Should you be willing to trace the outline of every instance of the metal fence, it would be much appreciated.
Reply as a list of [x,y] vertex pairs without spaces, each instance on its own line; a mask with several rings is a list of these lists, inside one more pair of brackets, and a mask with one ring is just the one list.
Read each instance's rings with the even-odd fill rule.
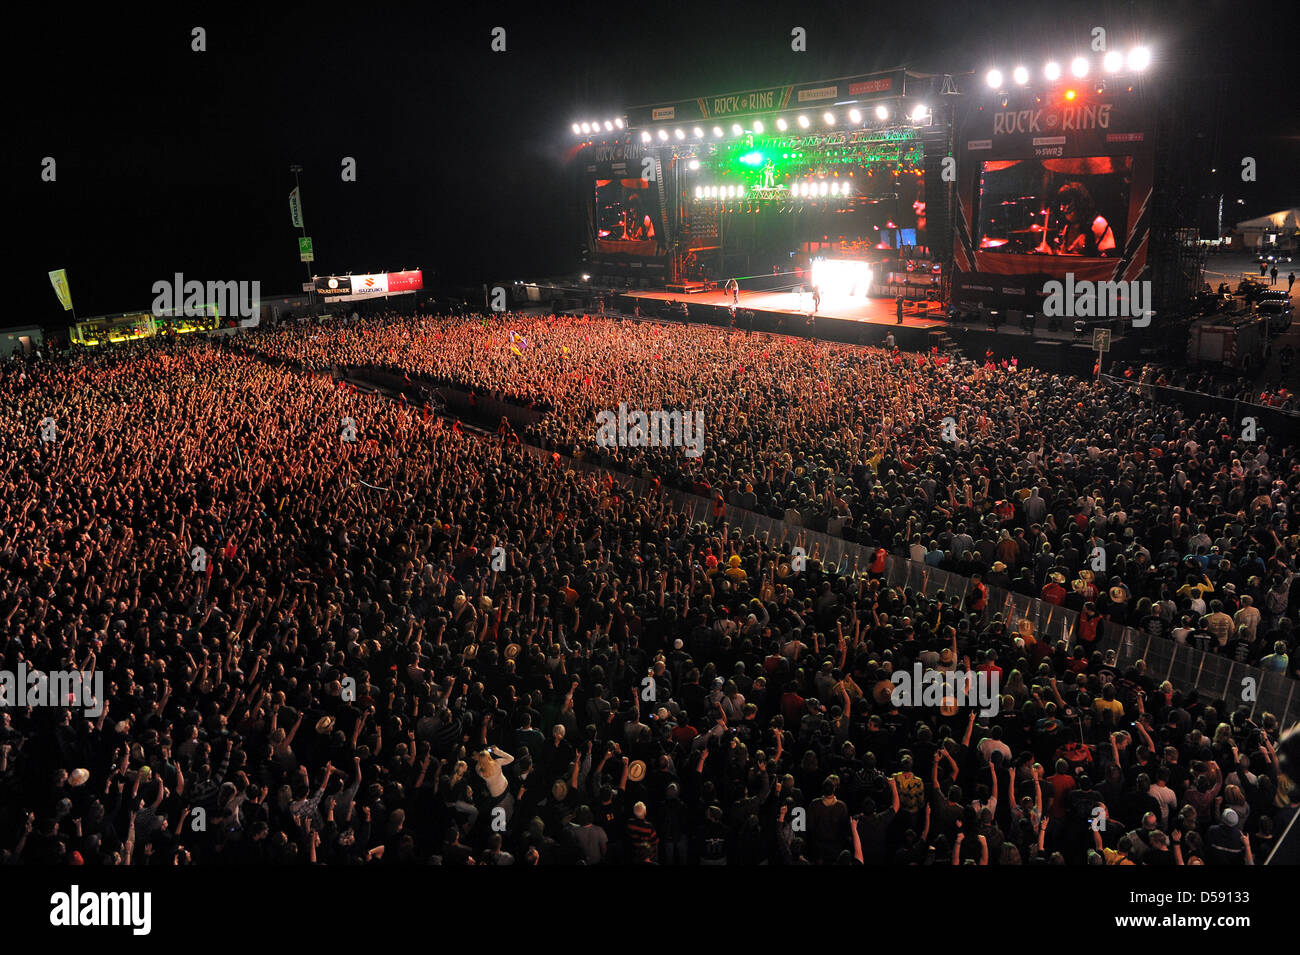
[[[1181,693],[1194,688],[1201,697],[1225,701],[1224,716],[1245,705],[1253,718],[1269,711],[1285,726],[1292,721],[1293,709],[1300,709],[1296,680],[1208,652],[1104,621],[1092,646],[1098,650],[1115,650],[1118,667],[1126,667],[1144,659],[1148,676],[1159,682],[1167,680]],[[775,546],[800,542],[810,559],[814,558],[844,574],[852,570],[855,560],[864,573],[876,549],[727,504],[722,518],[735,533],[766,540]],[[1074,611],[1039,599],[990,586],[983,620],[999,613],[1011,632],[1027,620],[1036,638],[1052,642],[1063,640],[1071,647],[1076,637],[1078,614]],[[890,586],[906,588],[930,598],[956,594],[964,597],[971,587],[971,579],[895,555],[886,555],[884,579]],[[679,489],[653,488],[650,481],[586,461],[560,456],[569,467],[605,476],[644,497],[657,493],[693,522],[714,523],[713,501]],[[525,445],[531,453],[547,457],[551,452]]]

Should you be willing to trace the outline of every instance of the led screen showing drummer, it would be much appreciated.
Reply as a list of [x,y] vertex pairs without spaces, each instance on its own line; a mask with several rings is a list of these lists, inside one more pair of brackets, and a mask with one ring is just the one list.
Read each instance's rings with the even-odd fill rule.
[[986,251],[1027,255],[1057,255],[1102,258],[1117,256],[1125,245],[1132,166],[1132,156],[1097,156],[1089,157],[986,161],[982,164],[980,184],[979,248]]

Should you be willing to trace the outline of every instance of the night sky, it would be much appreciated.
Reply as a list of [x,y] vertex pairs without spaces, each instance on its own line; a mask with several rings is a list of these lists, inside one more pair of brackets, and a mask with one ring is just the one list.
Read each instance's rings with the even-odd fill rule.
[[[158,279],[261,280],[264,296],[298,291],[305,275],[288,209],[292,162],[301,163],[305,216],[320,274],[424,268],[427,283],[469,286],[485,281],[554,275],[576,269],[582,236],[563,172],[574,120],[612,117],[625,106],[896,67],[955,73],[1023,62],[1036,72],[1044,61],[1086,51],[1091,27],[1106,26],[1112,48],[1146,42],[1155,53],[1154,71],[1185,71],[1201,92],[1188,134],[1208,137],[1219,183],[1230,204],[1229,222],[1300,203],[1300,116],[1293,49],[1300,40],[1300,3],[1179,3],[660,3],[474,4],[455,14],[442,5],[279,5],[214,14],[211,5],[169,4],[161,9],[26,5],[7,11],[5,194],[11,253],[8,282],[18,296],[3,324],[64,322],[45,273],[66,266],[79,316],[148,309]],[[1243,185],[1236,173],[1245,154],[1258,157],[1259,182]],[[807,28],[808,53],[790,52],[790,29]],[[493,26],[507,29],[507,53],[489,50]],[[191,52],[192,27],[207,28],[207,53]],[[340,181],[344,156],[357,159],[357,182]],[[45,155],[57,160],[57,182],[39,179]]]

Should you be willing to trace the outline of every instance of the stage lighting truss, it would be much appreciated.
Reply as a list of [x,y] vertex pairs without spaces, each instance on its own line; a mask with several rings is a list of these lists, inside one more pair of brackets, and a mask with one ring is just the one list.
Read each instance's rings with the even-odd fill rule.
[[[1092,77],[1117,77],[1124,73],[1137,74],[1147,70],[1152,60],[1149,47],[1137,46],[1126,51],[1114,49],[1093,57],[1077,54],[1061,59],[1048,59],[1042,68],[1041,77],[1047,84],[1056,84],[1065,80],[1077,83]],[[1028,87],[1032,74],[1027,66],[1017,64],[1008,73],[998,66],[990,66],[984,75],[984,85],[990,93],[1000,96],[1006,93],[1011,85],[1020,88]]]
[[[612,136],[621,136],[626,129],[626,120],[621,116],[602,119],[579,121],[573,122],[570,127],[571,133],[578,138],[593,139],[598,136],[605,138]],[[641,137],[645,141],[645,132]]]

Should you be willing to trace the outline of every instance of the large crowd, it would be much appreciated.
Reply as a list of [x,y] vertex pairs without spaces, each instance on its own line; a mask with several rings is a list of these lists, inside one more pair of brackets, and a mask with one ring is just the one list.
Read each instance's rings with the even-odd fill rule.
[[[236,345],[174,342],[0,364],[0,543],[2,670],[93,670],[105,677],[102,713],[52,706],[0,708],[0,848],[6,862],[102,865],[229,864],[1239,864],[1263,861],[1296,811],[1296,785],[1279,764],[1280,723],[1117,664],[1097,640],[1098,620],[1111,620],[1280,673],[1296,673],[1297,456],[1286,435],[1242,437],[1237,423],[1154,404],[1136,387],[1046,374],[1005,362],[959,367],[942,357],[681,325],[517,316],[387,317],[258,331]],[[792,543],[740,535],[723,521],[692,523],[665,494],[642,495],[561,458],[579,458],[864,544],[876,558],[854,567],[791,560]],[[536,423],[481,433],[414,401],[395,401],[336,382],[330,368],[369,368],[533,407]],[[703,412],[705,453],[603,446],[595,440],[596,413],[619,406]],[[916,667],[998,677],[996,713],[946,698],[938,706],[893,705],[891,674]],[[1080,611],[1073,641],[1052,642],[985,612],[986,587],[999,586]],[[887,584],[885,556],[921,561],[971,579],[965,591],[925,595]]]

